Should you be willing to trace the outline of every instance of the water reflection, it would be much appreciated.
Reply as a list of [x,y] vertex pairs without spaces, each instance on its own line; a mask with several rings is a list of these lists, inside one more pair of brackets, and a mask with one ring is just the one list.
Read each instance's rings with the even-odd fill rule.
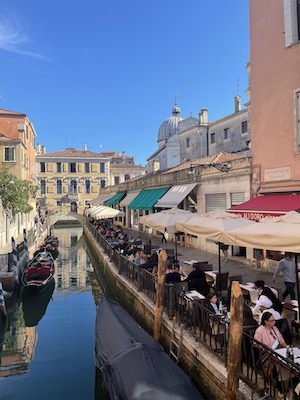
[[55,286],[55,282],[52,278],[47,284],[45,288],[41,291],[32,292],[27,290],[23,291],[22,296],[22,305],[24,322],[26,327],[32,327],[37,325],[45,313],[50,300],[53,294]]
[[[94,398],[94,331],[95,309],[103,292],[96,279],[92,264],[87,254],[82,227],[78,226],[55,226],[53,233],[60,241],[59,250],[60,254],[56,262],[55,282],[56,286],[47,288],[42,297],[27,297],[16,291],[7,299],[7,320],[0,319],[0,399],[9,400],[22,396],[23,399],[39,399],[42,390],[44,400],[66,398],[75,399],[83,398],[90,399]],[[55,380],[55,385],[51,385],[45,394],[43,388],[49,384],[49,380]]]

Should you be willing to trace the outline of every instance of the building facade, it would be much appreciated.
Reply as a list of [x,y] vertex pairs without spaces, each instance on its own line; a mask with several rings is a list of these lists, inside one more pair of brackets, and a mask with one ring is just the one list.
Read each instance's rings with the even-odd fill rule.
[[[36,133],[33,124],[29,119],[26,114],[17,112],[0,109],[0,170],[6,169],[11,174],[22,180],[27,180],[36,185],[36,170],[35,147]],[[0,205],[0,249],[11,242],[11,237],[17,238],[23,235],[24,227],[28,232],[33,226],[33,221],[35,213],[35,198],[31,203],[33,211],[27,214],[17,213],[15,217],[11,218]]]
[[37,163],[39,194],[39,198],[42,205],[47,205],[49,211],[54,212],[64,211],[65,212],[77,212],[82,214],[85,208],[98,194],[100,189],[108,186],[110,173],[110,162],[109,158],[104,158],[98,153],[91,152],[86,149],[82,150],[78,150],[70,148],[47,154],[45,148],[37,145]]
[[249,4],[250,10],[250,36],[251,100],[251,130],[252,152],[252,181],[253,195],[296,193],[300,193],[300,37],[300,0],[251,0]]
[[248,108],[241,110],[241,99],[239,95],[234,98],[234,113],[212,122],[208,122],[208,110],[203,108],[200,112],[198,119],[191,116],[183,119],[180,115],[180,108],[175,104],[172,111],[172,116],[163,122],[159,128],[157,141],[158,145],[158,150],[147,159],[147,174],[174,167],[188,161],[192,161],[224,151],[234,153],[239,153],[248,156],[251,154],[251,143],[249,125],[250,127]]

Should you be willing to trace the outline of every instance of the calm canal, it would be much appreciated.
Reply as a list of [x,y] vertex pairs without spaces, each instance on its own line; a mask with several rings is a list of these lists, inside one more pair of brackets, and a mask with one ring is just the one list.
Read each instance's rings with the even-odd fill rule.
[[[15,293],[10,299],[8,305],[8,319],[6,328],[0,332],[0,400],[13,400],[18,399],[27,400],[94,399],[95,381],[94,350],[94,329],[96,306],[103,292],[96,279],[91,261],[88,256],[81,226],[76,225],[55,227],[53,234],[59,238],[60,244],[59,249],[60,253],[57,263],[54,293],[50,290],[39,300],[24,298]],[[103,399],[107,396],[99,395],[97,399]]]

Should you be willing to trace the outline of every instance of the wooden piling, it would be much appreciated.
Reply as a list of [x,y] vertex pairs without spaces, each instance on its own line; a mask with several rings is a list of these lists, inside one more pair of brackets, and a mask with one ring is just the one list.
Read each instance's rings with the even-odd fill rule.
[[228,363],[227,370],[228,372],[227,383],[226,400],[236,400],[237,396],[236,394],[239,387],[239,377],[241,362],[241,354],[243,327],[243,304],[244,302],[242,292],[238,281],[234,281],[233,280],[231,290],[230,323],[229,343],[228,348]]
[[156,302],[155,316],[154,329],[154,339],[158,341],[160,340],[161,332],[162,320],[164,304],[164,289],[166,273],[167,259],[167,254],[165,250],[161,250],[158,257],[158,272],[157,279]]

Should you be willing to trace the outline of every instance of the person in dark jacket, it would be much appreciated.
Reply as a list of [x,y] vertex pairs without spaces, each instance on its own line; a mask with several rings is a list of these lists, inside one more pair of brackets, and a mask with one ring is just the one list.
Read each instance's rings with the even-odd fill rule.
[[272,308],[276,311],[278,311],[280,315],[281,314],[283,309],[283,306],[280,300],[274,293],[270,287],[265,285],[265,282],[262,280],[258,280],[254,282],[254,284],[253,288],[257,290],[258,290],[258,298],[262,295],[266,296],[267,297],[271,300],[272,304]]
[[188,289],[191,290],[196,290],[205,296],[210,292],[210,287],[206,280],[206,277],[204,271],[200,270],[200,268],[196,266],[193,266],[193,269],[187,277],[185,281],[188,282]]

